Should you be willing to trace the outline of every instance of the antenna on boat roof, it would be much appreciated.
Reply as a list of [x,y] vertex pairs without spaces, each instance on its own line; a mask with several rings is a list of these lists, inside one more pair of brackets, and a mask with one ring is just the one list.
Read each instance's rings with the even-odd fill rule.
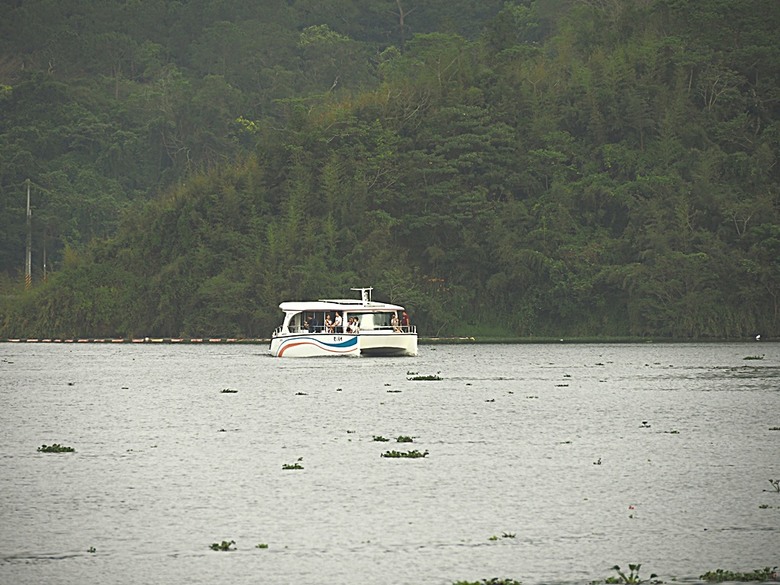
[[364,305],[369,303],[371,300],[371,292],[373,289],[371,286],[366,288],[352,288],[349,290],[357,291],[361,291],[361,298]]

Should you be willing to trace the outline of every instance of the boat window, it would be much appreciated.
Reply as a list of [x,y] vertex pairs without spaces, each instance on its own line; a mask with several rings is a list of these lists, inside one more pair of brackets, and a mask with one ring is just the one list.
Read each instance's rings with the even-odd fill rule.
[[358,317],[360,330],[363,331],[387,329],[391,329],[390,321],[394,313],[390,312],[373,312],[369,313],[350,313],[350,316]]
[[301,327],[301,313],[294,313],[289,316],[286,324],[289,332],[296,333],[300,331]]

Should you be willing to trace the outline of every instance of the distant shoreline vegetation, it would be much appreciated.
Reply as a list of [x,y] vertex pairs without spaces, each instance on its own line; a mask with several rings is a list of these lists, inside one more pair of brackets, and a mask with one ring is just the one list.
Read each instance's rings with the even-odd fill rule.
[[[418,343],[422,345],[490,344],[618,344],[710,343],[755,343],[754,338],[704,338],[620,337],[607,336],[567,337],[519,337],[456,336],[452,337],[419,337]],[[17,338],[0,338],[0,343],[54,343],[58,344],[85,343],[99,343],[110,344],[115,343],[138,344],[198,344],[202,345],[217,344],[269,344],[271,339],[265,338],[145,338],[141,339],[123,338],[32,338],[21,337]],[[757,357],[747,357],[743,359],[762,359]],[[774,341],[767,338],[763,342]]]

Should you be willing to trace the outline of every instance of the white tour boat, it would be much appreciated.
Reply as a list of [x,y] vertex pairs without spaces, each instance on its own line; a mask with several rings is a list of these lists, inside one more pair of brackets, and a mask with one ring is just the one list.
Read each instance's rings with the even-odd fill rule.
[[409,325],[403,306],[371,301],[371,288],[352,288],[361,293],[361,299],[351,299],[283,302],[279,306],[284,313],[283,324],[274,331],[271,339],[270,352],[274,357],[307,357],[340,355],[355,356],[417,356],[417,338],[416,327]]

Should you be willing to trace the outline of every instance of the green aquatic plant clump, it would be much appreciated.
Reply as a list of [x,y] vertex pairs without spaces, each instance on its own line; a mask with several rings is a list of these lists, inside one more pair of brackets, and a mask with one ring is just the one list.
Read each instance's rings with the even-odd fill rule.
[[43,445],[37,449],[38,452],[47,453],[70,453],[75,452],[75,449],[71,447],[65,446],[56,443],[51,445]]
[[394,450],[390,450],[382,454],[381,457],[390,458],[425,458],[429,453],[428,449],[421,453],[419,450],[414,450],[403,452]]
[[437,374],[431,375],[417,375],[409,377],[408,380],[413,381],[441,381],[443,378]]
[[396,442],[399,443],[411,443],[413,442],[413,438],[409,436],[404,436],[402,435],[397,437]]
[[210,549],[216,551],[231,551],[235,550],[235,540],[227,541],[224,540],[219,543],[213,543],[210,545]]
[[[639,574],[641,564],[628,564],[629,572],[627,575],[617,564],[611,568],[618,573],[618,576],[609,577],[603,581],[607,584],[637,584],[644,583]],[[650,584],[662,583],[656,580],[657,576],[656,574],[650,574]]]
[[387,442],[390,440],[380,435],[373,435],[373,441],[376,442]]
[[778,579],[777,566],[771,568],[767,567],[761,570],[757,570],[747,573],[737,572],[720,569],[713,571],[708,571],[699,577],[701,580],[709,582],[759,582],[774,581]]

